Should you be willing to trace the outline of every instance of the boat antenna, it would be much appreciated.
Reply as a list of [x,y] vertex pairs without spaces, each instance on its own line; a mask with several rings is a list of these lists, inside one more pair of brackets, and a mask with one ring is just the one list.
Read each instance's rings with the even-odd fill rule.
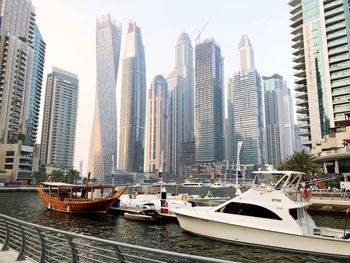
[[162,149],[161,153],[161,157],[159,170],[160,184],[160,192],[162,191],[163,181],[163,155],[164,149]]
[[91,173],[92,172],[88,172],[88,175],[86,185],[88,188],[90,179]]
[[244,141],[238,141],[237,146],[237,164],[236,162],[237,167],[235,168],[237,168],[236,175],[236,186],[235,184],[236,191],[235,195],[238,196],[240,191],[237,189],[239,189],[238,186],[238,174],[240,171],[240,153],[243,142]]

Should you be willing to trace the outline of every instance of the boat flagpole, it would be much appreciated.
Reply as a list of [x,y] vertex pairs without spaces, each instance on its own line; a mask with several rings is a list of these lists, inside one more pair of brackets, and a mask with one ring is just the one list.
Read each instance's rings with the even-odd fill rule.
[[236,191],[235,195],[237,196],[239,195],[238,190],[239,192],[238,183],[238,174],[240,170],[240,153],[243,142],[244,141],[238,141],[237,146],[237,160],[236,167],[237,165],[236,178],[236,184],[235,189],[236,187]]
[[114,154],[112,154],[112,184],[114,187],[114,179],[115,165]]
[[161,157],[159,170],[160,184],[160,191],[162,191],[163,177],[163,148],[161,152]]

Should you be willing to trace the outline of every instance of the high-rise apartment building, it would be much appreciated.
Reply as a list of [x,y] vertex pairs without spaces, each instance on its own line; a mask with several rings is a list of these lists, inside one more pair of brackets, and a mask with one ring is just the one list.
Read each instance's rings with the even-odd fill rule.
[[43,77],[44,65],[45,53],[46,45],[43,39],[37,26],[35,26],[34,48],[32,68],[31,85],[28,98],[29,101],[27,106],[28,108],[27,113],[26,124],[25,145],[34,145],[36,142],[38,130],[39,117],[41,96]]
[[89,160],[88,165],[88,170],[99,183],[111,183],[113,168],[116,168],[116,162],[112,161],[117,159],[117,126],[116,87],[119,63],[121,40],[121,26],[113,19],[108,15],[96,20],[96,56],[97,82],[95,100],[95,110],[92,130],[90,144]]
[[167,127],[168,103],[168,93],[166,81],[162,75],[156,75],[153,80],[147,94],[146,105],[146,121],[145,144],[144,171],[150,173],[158,173],[161,166],[163,165],[163,172],[166,172],[166,160],[165,160],[167,148],[167,135],[168,131]]
[[144,148],[144,136],[145,114],[146,86],[146,75],[144,49],[142,40],[141,29],[135,24],[137,23],[131,21],[128,25],[126,39],[125,50],[123,62],[121,101],[121,110],[119,156],[118,167],[124,171],[129,171],[138,172],[143,170]]
[[45,100],[42,130],[40,159],[43,164],[53,167],[66,170],[73,168],[76,129],[78,98],[78,87],[79,83],[77,75],[54,67],[53,66],[52,73],[48,74],[47,79]]
[[234,161],[237,157],[237,145],[239,141],[243,141],[243,143],[240,154],[240,162],[246,164],[264,164],[264,157],[263,110],[263,103],[261,81],[260,76],[255,68],[254,55],[253,49],[247,35],[243,35],[238,46],[237,57],[237,70],[234,74],[229,93],[231,96],[229,99],[229,104],[232,110],[228,112],[229,118],[233,120],[233,144],[233,153]]
[[278,165],[286,156],[290,155],[294,152],[295,148],[294,123],[293,110],[289,87],[286,86],[286,83],[281,75],[275,74],[270,77],[263,77],[264,83],[265,111],[266,144],[267,158],[267,163],[269,164]]
[[36,142],[40,104],[45,51],[45,44],[36,24],[35,18],[36,16],[34,8],[30,0],[13,0],[11,1],[0,1],[0,117],[0,171],[6,171],[5,181],[26,183],[30,183],[31,179],[31,172],[37,171],[38,163],[38,158],[36,158],[37,149],[34,145]]
[[185,99],[184,95],[186,86],[186,81],[180,72],[179,73],[176,69],[168,76],[167,81],[169,98],[168,115],[168,127],[167,129],[168,139],[166,156],[167,164],[167,172],[172,175],[179,177],[181,176],[181,167],[183,159],[183,151],[185,132],[185,115],[188,114],[184,111],[185,103]]
[[195,162],[210,162],[223,160],[224,156],[224,137],[223,94],[223,59],[221,55],[221,50],[218,44],[211,38],[196,44],[195,51]]
[[303,145],[313,148],[325,137],[330,134],[329,128],[339,126],[344,121],[350,119],[350,49],[350,22],[349,1],[341,0],[326,1],[320,0],[294,0],[289,2],[291,9],[291,16],[292,40],[294,68],[297,114],[299,129],[299,134],[302,138]]
[[[27,0],[0,1],[1,22],[0,23],[0,52],[1,56],[0,73],[0,143],[4,144],[9,143],[17,143],[20,135],[20,139],[26,144],[25,135],[28,135],[28,142],[31,146],[35,142],[37,129],[37,123],[40,101],[41,81],[43,69],[43,63],[45,50],[45,46],[35,22],[35,12],[31,1]],[[29,105],[31,103],[36,105]]]
[[175,54],[175,67],[174,71],[176,70],[178,74],[181,74],[185,81],[183,89],[183,99],[184,97],[183,105],[184,119],[183,142],[189,142],[194,140],[194,92],[193,59],[193,50],[190,37],[186,33],[182,33],[179,37],[176,45]]

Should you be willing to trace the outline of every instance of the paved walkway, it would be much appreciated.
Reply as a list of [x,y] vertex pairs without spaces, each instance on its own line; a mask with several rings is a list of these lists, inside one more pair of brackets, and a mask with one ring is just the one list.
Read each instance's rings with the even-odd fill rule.
[[[27,263],[33,263],[33,261],[26,260],[20,261],[16,261],[18,254],[18,252],[14,252],[16,251],[9,249],[11,250],[5,251],[0,251],[0,263],[16,263],[20,262]],[[1,249],[2,245],[0,242],[0,247]]]

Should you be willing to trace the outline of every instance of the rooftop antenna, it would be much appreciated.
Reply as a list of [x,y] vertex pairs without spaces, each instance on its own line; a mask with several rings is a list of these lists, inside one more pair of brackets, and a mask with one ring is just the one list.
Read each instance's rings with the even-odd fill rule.
[[197,38],[195,40],[196,43],[200,43],[200,39],[201,35],[205,29],[211,19],[210,17],[199,32]]

